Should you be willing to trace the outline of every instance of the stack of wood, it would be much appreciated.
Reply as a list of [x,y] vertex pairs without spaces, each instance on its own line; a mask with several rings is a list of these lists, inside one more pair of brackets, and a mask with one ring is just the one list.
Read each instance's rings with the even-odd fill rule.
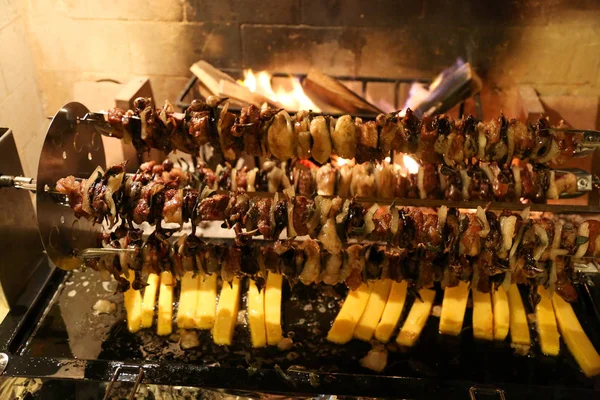
[[200,92],[204,95],[216,95],[222,97],[227,97],[230,101],[236,105],[243,105],[252,104],[258,107],[265,103],[273,107],[280,107],[280,105],[266,97],[258,93],[253,92],[247,87],[237,82],[234,78],[211,65],[205,61],[202,60],[197,62],[190,67],[190,71],[197,77],[200,85]]
[[305,79],[303,80],[302,85],[307,95],[312,98],[316,98],[333,106],[341,112],[352,114],[378,114],[384,112],[377,107],[345,86],[334,78],[327,75],[316,69],[310,69]]
[[470,64],[459,59],[454,65],[444,70],[429,84],[427,96],[419,102],[419,104],[412,107],[416,115],[420,117],[441,114],[446,112],[456,105],[470,97],[480,92],[482,88],[482,81]]
[[[324,111],[331,113],[371,114],[375,115],[382,112],[379,108],[370,103],[335,79],[315,69],[311,69],[302,83],[303,88],[307,96]],[[198,78],[200,94],[204,96],[215,95],[228,98],[234,106],[239,107],[250,104],[260,107],[264,102],[273,107],[283,108],[281,104],[259,93],[253,92],[247,87],[237,81],[229,75],[202,60],[197,62],[190,67],[190,71]]]

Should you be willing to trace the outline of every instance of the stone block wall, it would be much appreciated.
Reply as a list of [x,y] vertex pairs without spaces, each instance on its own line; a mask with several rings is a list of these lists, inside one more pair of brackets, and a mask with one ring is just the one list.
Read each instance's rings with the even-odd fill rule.
[[0,0],[0,127],[8,127],[13,130],[17,147],[21,156],[24,172],[36,177],[40,149],[43,141],[45,129],[47,124],[43,108],[39,86],[37,82],[35,64],[27,37],[27,26],[26,10],[18,0]]

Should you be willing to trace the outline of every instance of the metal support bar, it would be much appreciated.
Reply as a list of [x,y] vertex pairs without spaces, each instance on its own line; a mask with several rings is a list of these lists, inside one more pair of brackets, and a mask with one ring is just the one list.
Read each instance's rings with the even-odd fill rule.
[[[140,366],[135,366],[121,365],[116,368],[113,373],[110,381],[108,385],[105,393],[104,400],[109,400],[113,387],[116,382],[119,382],[118,378],[121,373],[126,374],[126,370],[134,370],[137,372],[133,387],[128,397],[129,400],[133,400],[138,389],[143,379],[144,373],[144,369]],[[122,382],[129,382],[129,380],[125,380]]]
[[494,395],[498,395],[501,400],[506,400],[505,391],[499,388],[494,388],[482,387],[472,386],[469,390],[469,396],[471,400],[477,400],[477,394],[481,393],[486,396]]

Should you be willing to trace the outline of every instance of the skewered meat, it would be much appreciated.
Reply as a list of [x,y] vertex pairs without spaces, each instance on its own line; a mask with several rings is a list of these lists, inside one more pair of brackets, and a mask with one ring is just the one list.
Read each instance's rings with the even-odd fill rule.
[[[376,197],[384,199],[402,198],[445,199],[453,201],[468,200],[475,200],[509,202],[518,202],[522,201],[539,202],[578,194],[577,177],[574,173],[563,170],[536,169],[530,164],[524,163],[519,166],[515,165],[510,168],[502,168],[499,164],[486,162],[458,169],[428,164],[421,166],[416,174],[405,175],[399,166],[385,162],[378,164],[366,163],[353,165],[345,164],[336,167],[334,163],[327,163],[319,167],[308,161],[298,162],[292,165],[291,182],[286,176],[284,162],[279,167],[274,161],[266,161],[258,173],[266,176],[267,187],[263,190],[273,193],[291,186],[301,195],[310,196],[315,192],[322,195],[338,195],[342,197]],[[249,192],[260,191],[260,184],[250,178],[251,171],[246,172],[245,167],[239,170],[227,165],[216,169],[220,171],[218,176],[207,168],[200,166],[200,181],[216,190],[248,191]]]
[[[137,233],[137,240],[123,234],[123,224],[107,245],[118,248],[137,247],[141,249],[143,264],[132,259],[104,260],[100,265],[115,274],[122,274],[127,268],[156,272],[167,270],[178,276],[191,269],[219,273],[226,281],[237,275],[258,273],[262,261],[266,267],[281,271],[293,281],[300,280],[305,283],[320,281],[330,284],[342,282],[353,288],[365,280],[386,277],[410,280],[412,288],[430,287],[437,280],[445,286],[456,285],[459,280],[471,280],[481,292],[488,292],[503,281],[553,287],[568,300],[573,298],[571,266],[566,258],[596,257],[600,247],[600,221],[588,220],[576,227],[569,223],[559,223],[546,218],[534,220],[505,211],[498,215],[480,208],[474,213],[459,214],[455,209],[440,208],[438,214],[425,213],[417,209],[382,208],[375,204],[368,208],[354,201],[318,196],[314,199],[287,193],[288,199],[249,197],[243,193],[218,194],[205,189],[200,194],[192,189],[171,189],[154,192],[160,183],[150,181],[142,188],[138,204],[133,213],[120,215],[124,221],[137,222],[141,216],[147,221],[157,223],[156,231],[142,244]],[[224,220],[229,228],[234,228],[238,235],[234,246],[206,245],[193,235],[170,244],[171,231],[163,229],[158,222],[162,220],[177,222],[191,219],[194,225],[202,221]],[[278,240],[284,229],[292,226],[299,236],[309,235],[316,238],[298,242],[278,241],[274,249],[264,246],[265,254],[242,270],[241,254],[250,254],[250,236],[261,235],[268,240]],[[101,178],[92,180],[90,193],[95,194]],[[364,241],[348,247],[343,243],[349,238]],[[131,209],[118,204],[114,204],[118,210]],[[63,183],[65,189],[73,181],[66,179]],[[145,215],[139,210],[143,204]]]
[[289,114],[285,111],[281,111],[275,115],[268,129],[268,141],[269,149],[273,156],[280,160],[286,160],[292,158],[296,155],[297,139]]
[[294,129],[298,140],[297,155],[299,159],[304,160],[308,159],[310,155],[311,145],[310,122],[309,117],[310,113],[307,111],[300,111],[295,115]]
[[350,159],[355,157],[356,148],[357,146],[356,127],[352,118],[348,115],[343,115],[336,122],[334,130],[331,134],[331,138],[334,150],[337,155],[341,157]]
[[325,164],[319,168],[316,175],[317,189],[317,194],[325,196],[333,196],[335,193],[336,176],[336,172],[330,164]]
[[313,159],[322,164],[328,160],[332,151],[332,146],[330,134],[329,122],[324,116],[317,116],[310,122],[310,132],[312,139],[311,155]]
[[[200,146],[209,143],[220,148],[229,160],[243,151],[251,155],[262,156],[270,154],[281,160],[297,157],[305,159],[310,156],[320,164],[325,163],[333,152],[344,158],[356,157],[359,162],[381,160],[394,151],[415,155],[423,163],[444,163],[452,167],[471,164],[472,160],[498,163],[508,167],[514,157],[537,164],[559,164],[575,156],[583,134],[567,133],[553,128],[547,119],[541,117],[536,123],[527,125],[515,120],[509,120],[503,116],[486,122],[478,122],[471,116],[455,122],[445,115],[419,120],[410,109],[402,116],[394,114],[381,114],[373,121],[365,121],[345,115],[334,121],[329,117],[301,111],[291,118],[285,111],[266,108],[261,110],[254,106],[243,107],[239,118],[234,118],[225,105],[219,117],[216,109],[224,100],[212,97],[205,102],[194,100],[184,114],[175,113],[168,102],[162,109],[155,109],[151,99],[137,98],[134,110],[110,109],[106,117],[113,130],[113,136],[132,142],[142,152],[154,147],[166,151],[174,149],[196,154]],[[558,129],[566,127],[560,122]]]

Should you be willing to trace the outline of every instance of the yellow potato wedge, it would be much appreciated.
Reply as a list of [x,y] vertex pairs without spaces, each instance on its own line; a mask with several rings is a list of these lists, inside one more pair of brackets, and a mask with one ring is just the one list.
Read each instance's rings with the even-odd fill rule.
[[600,356],[585,333],[574,312],[572,306],[556,294],[552,298],[552,303],[554,308],[560,331],[565,342],[585,375],[589,377],[600,374]]
[[379,280],[372,283],[373,288],[365,309],[355,329],[353,334],[355,338],[365,341],[370,341],[372,338],[383,313],[386,304],[388,299],[392,283],[391,279],[386,279],[382,280]]
[[216,317],[217,299],[217,274],[210,275],[201,275],[194,318],[196,329],[212,329],[214,325]]
[[470,290],[469,283],[461,281],[460,280],[458,286],[445,288],[440,318],[439,333],[447,335],[457,335],[461,333]]
[[268,272],[265,290],[265,316],[267,340],[268,345],[277,345],[283,337],[281,323],[281,299],[283,276],[280,274]]
[[512,343],[514,344],[530,346],[531,344],[527,317],[519,290],[516,284],[511,284],[508,292],[508,296],[510,311],[510,334]]
[[173,299],[174,279],[171,273],[167,271],[161,273],[158,305],[157,322],[157,335],[169,335],[172,333],[173,305]]
[[147,285],[144,290],[142,305],[141,328],[149,328],[153,325],[154,313],[156,303],[159,284],[160,279],[158,274],[150,273],[147,279]]
[[234,277],[232,282],[223,282],[217,307],[215,323],[213,329],[213,340],[215,344],[222,345],[231,345],[232,343],[233,335],[238,316],[240,293],[240,278]]
[[327,335],[327,340],[337,344],[344,344],[351,341],[356,326],[366,307],[372,290],[366,283],[362,283],[358,289],[349,291],[340,311],[334,321],[332,326]]
[[497,289],[492,291],[492,300],[494,319],[494,340],[504,341],[507,335],[508,335],[510,323],[510,311],[507,293],[503,286],[499,286]]
[[249,286],[247,296],[247,302],[248,320],[253,347],[257,348],[266,346],[266,333],[265,310],[265,292],[264,288],[259,292],[255,280],[249,279]]
[[416,299],[412,306],[406,321],[400,330],[400,332],[395,341],[400,345],[412,347],[416,343],[429,317],[435,296],[435,291],[427,289],[421,289],[419,293],[423,301]]
[[559,354],[560,348],[560,337],[558,330],[555,314],[550,294],[546,289],[540,286],[538,289],[538,293],[541,298],[535,309],[536,319],[536,325],[542,352],[547,355],[555,356]]
[[200,279],[200,275],[194,276],[193,272],[187,270],[181,278],[181,287],[176,321],[178,328],[187,329],[193,329],[195,326],[195,322],[194,317],[197,304],[197,300],[199,289]]
[[[134,333],[140,330],[142,322],[142,297],[140,291],[135,290],[130,287],[124,294],[124,304],[126,312],[127,318],[127,325],[130,332]],[[130,283],[134,281],[134,271],[129,269],[129,276],[127,277]]]
[[493,319],[493,311],[492,307],[491,294],[481,292],[474,288],[472,289],[473,307],[473,336],[478,339],[489,340],[493,340],[494,336]]
[[375,337],[379,342],[387,343],[390,339],[393,332],[397,325],[405,303],[407,290],[407,281],[402,281],[399,283],[394,281],[392,284],[389,296],[379,323],[375,331]]

